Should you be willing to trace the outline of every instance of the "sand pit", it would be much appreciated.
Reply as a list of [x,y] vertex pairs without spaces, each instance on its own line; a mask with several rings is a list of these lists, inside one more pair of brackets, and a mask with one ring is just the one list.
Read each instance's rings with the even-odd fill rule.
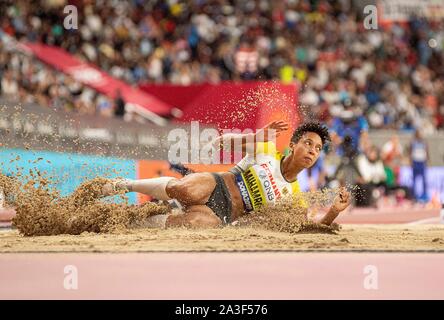
[[[124,232],[136,226],[144,225],[148,218],[154,215],[163,214],[182,214],[172,209],[169,204],[159,204],[148,202],[141,205],[129,205],[123,190],[119,191],[119,196],[123,203],[108,202],[104,197],[102,191],[105,184],[112,182],[108,179],[100,178],[84,181],[71,195],[61,196],[57,190],[50,187],[47,177],[39,171],[31,172],[26,182],[21,182],[17,179],[0,174],[0,189],[4,190],[6,203],[10,207],[15,209],[16,215],[12,220],[13,225],[23,236],[47,236],[67,234],[78,235],[85,232],[104,233],[111,233]],[[329,207],[339,193],[339,189],[325,189],[318,191],[310,192],[284,197],[272,205],[259,207],[255,212],[242,216],[237,222],[239,226],[263,229],[271,231],[284,232],[292,234],[305,231],[330,233],[338,230],[338,226],[334,224],[327,226],[312,222],[311,216],[324,208]]]
[[15,230],[4,231],[0,232],[0,253],[15,252],[158,252],[225,251],[343,251],[349,252],[356,251],[387,251],[410,252],[421,251],[444,252],[444,225],[345,225],[339,231],[332,233],[300,233],[294,234],[249,228],[229,227],[217,229],[199,230],[175,229],[144,229],[130,230],[117,234],[107,234],[85,233],[78,235],[67,235],[28,237],[22,236]]
[[[100,191],[107,179],[98,178],[84,182],[73,194],[63,197],[49,188],[45,177],[36,172],[27,183],[21,184],[16,180],[0,175],[1,186],[5,190],[7,203],[15,206],[17,214],[13,221],[14,229],[0,232],[0,252],[131,252],[212,251],[444,251],[444,225],[348,225],[341,228],[337,225],[327,226],[309,222],[310,215],[330,205],[339,191],[331,189],[310,193],[304,193],[302,198],[286,198],[273,206],[261,208],[255,212],[240,218],[238,225],[212,229],[186,229],[182,228],[162,229],[134,229],[133,225],[138,225],[154,214],[164,214],[171,211],[168,206],[151,203],[136,206],[125,203],[109,203],[102,198]],[[305,203],[311,210],[307,216],[301,203]]]
[[10,207],[15,209],[16,215],[12,220],[13,225],[25,236],[45,236],[63,234],[70,234],[74,235],[86,232],[105,233],[121,231],[145,221],[151,215],[168,213],[170,209],[166,206],[148,202],[141,205],[129,205],[123,191],[119,196],[124,203],[115,203],[107,201],[101,195],[102,186],[110,180],[101,177],[85,181],[70,195],[62,197],[57,190],[49,187],[48,179],[38,171],[35,173],[31,172],[27,182],[23,183],[16,179],[0,174],[0,188],[5,192],[6,204]]

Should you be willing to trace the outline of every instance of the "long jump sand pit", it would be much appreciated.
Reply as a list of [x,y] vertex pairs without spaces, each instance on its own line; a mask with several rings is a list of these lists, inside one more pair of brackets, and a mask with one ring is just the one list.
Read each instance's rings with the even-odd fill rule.
[[17,230],[12,230],[0,232],[0,252],[4,253],[13,252],[182,252],[205,251],[341,251],[361,251],[375,252],[379,251],[416,252],[420,251],[439,252],[444,252],[444,225],[395,225],[344,225],[335,231],[308,231],[294,234],[247,227],[235,227],[231,226],[223,228],[192,230],[183,228],[161,229],[140,229],[128,230],[112,233],[100,234],[85,232],[79,235],[30,236],[21,236]]
[[17,213],[12,222],[17,229],[0,233],[0,252],[150,252],[173,251],[383,251],[442,251],[444,247],[444,225],[347,225],[341,227],[335,224],[329,227],[311,222],[302,205],[302,201],[311,209],[310,214],[318,212],[315,208],[323,208],[337,196],[338,190],[330,189],[304,194],[302,199],[288,197],[279,201],[276,205],[260,208],[253,213],[239,218],[238,225],[212,229],[187,229],[183,228],[151,229],[133,228],[142,225],[153,215],[167,213],[170,209],[164,205],[148,203],[138,206],[103,202],[100,195],[101,190],[107,179],[99,178],[84,182],[72,195],[63,198],[55,191],[46,187],[47,181],[42,177],[36,174],[37,186],[35,181],[22,185],[9,177],[0,175],[3,188],[14,202]]
[[[96,198],[96,184],[84,184],[69,198],[61,198],[47,190],[34,188],[32,184],[16,190],[15,205],[17,213],[12,222],[15,229],[0,229],[0,299],[46,298],[67,299],[282,299],[317,298],[325,299],[376,298],[444,298],[444,274],[441,269],[444,264],[444,225],[400,224],[371,225],[345,224],[339,227],[329,227],[308,223],[297,207],[289,207],[286,203],[257,212],[235,226],[211,229],[193,229],[177,228],[163,229],[131,228],[153,215],[166,213],[164,207],[148,203],[139,207],[102,202]],[[78,270],[78,290],[68,290],[64,287],[67,266]],[[365,283],[369,270],[379,281],[376,290],[366,288]],[[323,204],[324,194],[319,194],[317,198]]]

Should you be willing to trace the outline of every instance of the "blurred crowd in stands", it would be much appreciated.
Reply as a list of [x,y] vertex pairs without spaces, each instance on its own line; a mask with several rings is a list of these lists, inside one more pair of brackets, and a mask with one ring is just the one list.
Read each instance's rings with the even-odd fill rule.
[[118,107],[117,103],[113,104],[106,96],[99,94],[94,90],[76,81],[71,77],[52,69],[40,62],[36,58],[24,54],[6,50],[5,45],[0,42],[0,81],[1,96],[6,99],[23,103],[35,103],[57,110],[73,111],[83,114],[110,116],[114,114],[118,114]]
[[[252,0],[123,1],[111,0],[88,1],[84,0],[68,1],[78,8],[78,30],[65,30],[62,24],[66,15],[62,9],[68,2],[62,0],[20,1],[7,0],[0,3],[0,27],[3,32],[21,41],[37,41],[61,47],[85,60],[95,64],[112,75],[132,84],[148,82],[182,84],[209,82],[214,83],[225,80],[274,79],[286,82],[298,82],[302,89],[301,104],[324,122],[344,111],[343,101],[352,100],[352,112],[364,114],[371,128],[391,128],[403,130],[412,130],[421,127],[427,134],[444,126],[444,22],[412,18],[409,24],[394,24],[388,27],[380,25],[378,30],[364,30],[362,17],[349,0],[337,1],[288,0],[284,1]],[[0,46],[0,73],[3,95],[21,95],[28,99],[41,99],[54,105],[67,104],[67,107],[82,112],[96,112],[111,116],[114,104],[72,80],[26,59],[17,56]]]
[[[419,128],[424,135],[444,128],[444,21],[430,21],[413,16],[407,24],[396,23],[373,30],[364,29],[362,14],[354,7],[352,0],[330,1],[289,0],[281,1],[257,0],[224,0],[148,1],[86,0],[0,1],[0,33],[19,41],[35,41],[61,47],[85,61],[93,63],[113,76],[133,85],[145,83],[169,83],[181,85],[196,83],[218,83],[222,81],[273,80],[299,84],[299,107],[306,117],[328,123],[335,133],[334,142],[341,157],[336,172],[340,177],[344,167],[354,169],[343,172],[355,172],[356,177],[343,177],[366,187],[369,194],[382,184],[390,192],[400,192],[395,179],[403,155],[411,160],[415,177],[423,176],[427,155],[419,133],[409,150],[402,150],[396,136],[379,150],[368,143],[367,132],[370,128],[414,132]],[[35,58],[16,52],[0,41],[0,96],[88,114],[100,114],[104,116],[123,116],[125,102],[118,94],[114,101],[39,62]],[[78,30],[65,30],[62,24],[66,15],[62,8],[67,4],[74,4],[78,10]],[[416,198],[427,198],[423,193]]]
[[[371,143],[367,135],[367,129],[356,127],[355,131],[357,135],[350,134],[345,131],[337,131],[338,127],[331,127],[333,139],[333,151],[322,155],[315,165],[308,170],[309,184],[309,190],[315,190],[327,187],[336,187],[342,185],[352,187],[354,196],[354,206],[371,207],[409,205],[414,202],[429,203],[439,208],[440,204],[439,199],[435,199],[437,195],[428,193],[427,176],[427,170],[430,160],[429,147],[420,130],[416,130],[408,143],[403,145],[396,134],[389,140],[379,147]],[[412,180],[409,186],[401,183],[400,175],[402,166],[410,167]]]

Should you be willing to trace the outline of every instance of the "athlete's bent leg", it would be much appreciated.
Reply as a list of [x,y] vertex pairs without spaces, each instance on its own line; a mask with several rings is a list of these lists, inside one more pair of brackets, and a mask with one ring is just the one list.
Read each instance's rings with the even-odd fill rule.
[[194,173],[180,179],[169,177],[161,177],[157,178],[136,180],[122,179],[115,180],[104,185],[101,192],[105,196],[117,194],[119,191],[130,192],[137,192],[146,194],[159,200],[165,200],[176,199],[184,206],[204,204],[207,202],[216,185],[214,177],[209,173]]
[[185,213],[181,214],[173,215],[169,215],[166,221],[166,227],[177,227],[200,228],[212,228],[222,226],[222,222],[211,209],[204,205],[195,205],[189,207]]
[[103,196],[114,195],[122,191],[127,192],[137,192],[141,193],[146,194],[159,200],[171,200],[166,191],[167,186],[169,182],[177,179],[173,177],[157,177],[159,178],[143,179],[138,180],[122,179],[117,179],[111,182],[105,184],[102,189]]
[[159,215],[154,215],[147,218],[143,221],[130,225],[130,228],[165,228],[166,226],[166,222],[170,214],[157,214]]
[[183,206],[200,205],[205,205],[208,201],[213,191],[216,186],[216,181],[211,173],[194,173],[184,177],[180,179],[176,179],[169,182],[166,188],[166,192],[170,197],[178,200]]

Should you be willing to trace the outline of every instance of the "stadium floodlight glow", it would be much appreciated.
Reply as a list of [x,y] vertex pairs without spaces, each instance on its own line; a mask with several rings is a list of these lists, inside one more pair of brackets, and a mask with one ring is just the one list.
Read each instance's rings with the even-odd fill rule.
[[428,41],[428,42],[429,47],[432,48],[436,48],[438,44],[436,39],[432,38]]

